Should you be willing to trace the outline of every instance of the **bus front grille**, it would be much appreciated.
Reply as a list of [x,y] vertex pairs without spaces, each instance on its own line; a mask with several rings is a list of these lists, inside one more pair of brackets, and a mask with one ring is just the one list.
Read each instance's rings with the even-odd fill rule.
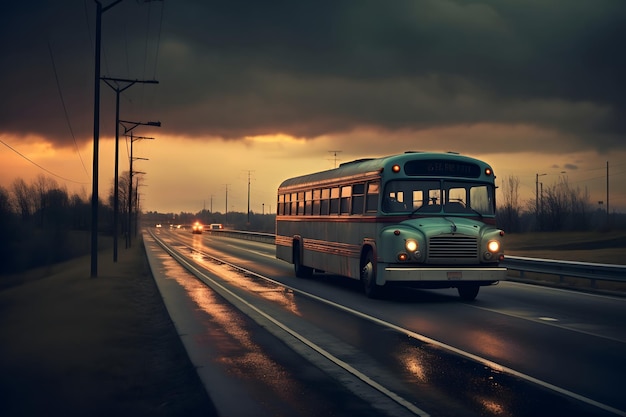
[[478,255],[477,237],[454,235],[443,235],[429,238],[429,248],[428,257],[430,260],[451,259],[477,259]]

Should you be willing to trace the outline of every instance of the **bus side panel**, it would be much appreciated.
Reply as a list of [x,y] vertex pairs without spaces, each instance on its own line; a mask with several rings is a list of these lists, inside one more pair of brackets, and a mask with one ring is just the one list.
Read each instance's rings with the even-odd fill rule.
[[277,234],[275,239],[276,251],[276,258],[283,260],[290,263],[294,263],[292,258],[293,254],[293,250],[292,245],[293,239],[288,236],[282,236]]

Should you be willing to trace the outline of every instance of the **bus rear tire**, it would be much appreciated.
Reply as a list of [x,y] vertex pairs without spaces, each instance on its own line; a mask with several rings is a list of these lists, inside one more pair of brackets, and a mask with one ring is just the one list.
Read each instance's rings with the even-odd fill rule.
[[302,265],[301,261],[300,248],[298,244],[295,244],[294,247],[293,256],[294,270],[296,277],[301,278],[310,278],[313,273],[313,268]]
[[362,283],[365,294],[368,298],[376,299],[381,297],[382,293],[382,287],[376,284],[376,268],[373,259],[373,255],[370,250],[365,257],[363,263],[361,267],[361,274],[360,278]]
[[480,286],[473,284],[469,284],[467,285],[462,285],[457,288],[458,293],[461,300],[466,301],[474,301],[477,296],[479,292]]

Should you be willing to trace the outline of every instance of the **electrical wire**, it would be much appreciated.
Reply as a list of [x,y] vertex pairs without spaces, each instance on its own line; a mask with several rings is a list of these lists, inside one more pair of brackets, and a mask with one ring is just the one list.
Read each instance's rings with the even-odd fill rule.
[[48,47],[57,87],[63,109],[66,122],[74,143],[76,151],[79,157],[82,167],[88,179],[90,176],[87,170],[82,157],[80,153],[79,149],[73,129],[71,124],[66,105],[64,99],[60,83],[52,49],[49,41],[48,43]]
[[49,170],[33,161],[12,147],[1,139],[0,138],[0,143],[1,143],[14,152],[32,164],[44,171],[54,176],[63,180],[78,184],[89,184],[88,182],[74,181],[76,180],[69,179],[59,175]]

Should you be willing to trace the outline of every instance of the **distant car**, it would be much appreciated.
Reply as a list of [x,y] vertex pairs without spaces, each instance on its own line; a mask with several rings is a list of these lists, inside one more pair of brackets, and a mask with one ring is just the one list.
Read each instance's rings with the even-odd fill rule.
[[162,226],[159,222],[157,225],[156,223],[156,228],[161,228]]
[[195,234],[202,234],[203,230],[203,225],[198,222],[195,222],[192,226],[192,233]]
[[221,230],[223,229],[223,225],[220,223],[213,223],[209,225],[209,229],[214,230]]

